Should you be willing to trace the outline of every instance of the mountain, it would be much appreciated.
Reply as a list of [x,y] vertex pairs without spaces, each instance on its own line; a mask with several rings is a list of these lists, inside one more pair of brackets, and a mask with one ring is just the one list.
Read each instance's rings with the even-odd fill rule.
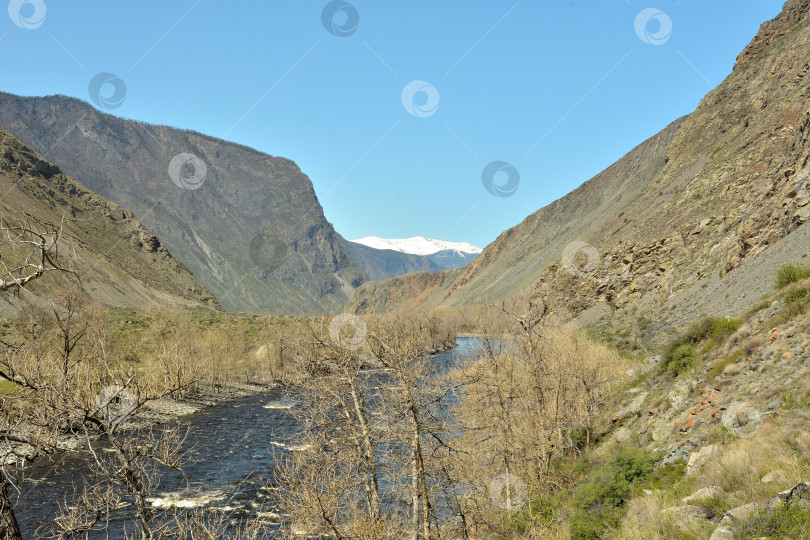
[[[81,279],[85,291],[96,301],[116,307],[143,307],[161,304],[219,307],[212,293],[190,273],[188,269],[173,256],[153,233],[142,225],[130,212],[90,191],[35,153],[4,129],[0,127],[0,182],[4,196],[0,200],[0,215],[13,223],[18,220],[22,210],[43,222],[58,223],[66,217],[60,251]],[[34,282],[32,289],[56,290],[64,285],[60,280],[48,277]]]
[[355,244],[360,244],[380,250],[389,250],[426,257],[441,269],[452,269],[467,265],[481,253],[482,249],[465,242],[448,242],[420,236],[403,239],[385,239],[373,236],[350,241]]
[[100,112],[83,101],[63,96],[21,97],[0,92],[0,123],[27,145],[93,191],[128,209],[158,236],[172,254],[185,264],[213,293],[226,310],[256,312],[317,313],[342,309],[354,288],[368,278],[350,255],[345,241],[326,220],[310,181],[293,162],[203,134],[123,119]]
[[764,288],[772,287],[773,266],[810,252],[806,232],[810,211],[807,186],[810,175],[810,66],[806,53],[810,48],[810,0],[790,0],[776,19],[765,24],[738,59],[731,74],[702,100],[694,113],[678,120],[577,189],[526,218],[522,223],[504,232],[464,269],[430,275],[421,273],[364,285],[356,293],[349,308],[357,312],[424,308],[441,305],[462,305],[495,300],[522,293],[544,295],[571,315],[584,315],[594,309],[631,308],[675,326],[695,316],[727,313],[755,302]]
[[427,257],[389,249],[379,249],[351,241],[347,241],[348,250],[353,259],[357,261],[362,270],[373,280],[382,280],[396,276],[413,272],[422,271],[432,273],[443,271],[445,267],[438,265]]
[[351,241],[378,249],[388,249],[418,255],[428,255],[443,251],[457,251],[468,254],[480,254],[482,250],[466,242],[450,242],[428,238],[423,236],[419,236],[403,239],[386,239],[373,236],[371,236]]

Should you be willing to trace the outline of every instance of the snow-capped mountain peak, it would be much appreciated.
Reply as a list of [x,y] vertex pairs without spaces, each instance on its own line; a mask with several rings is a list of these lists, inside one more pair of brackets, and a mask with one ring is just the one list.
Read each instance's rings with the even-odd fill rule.
[[377,249],[387,249],[422,256],[431,255],[443,251],[456,251],[468,254],[481,254],[481,249],[466,242],[449,242],[428,238],[423,236],[419,236],[403,239],[386,239],[373,236],[353,240],[353,242]]

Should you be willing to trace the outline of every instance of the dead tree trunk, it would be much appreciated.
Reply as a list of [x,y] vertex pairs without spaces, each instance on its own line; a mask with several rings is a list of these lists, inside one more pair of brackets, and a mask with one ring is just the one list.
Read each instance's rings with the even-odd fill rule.
[[0,471],[0,540],[20,540],[22,539],[18,524],[15,516],[8,491],[10,483],[6,477],[4,472]]

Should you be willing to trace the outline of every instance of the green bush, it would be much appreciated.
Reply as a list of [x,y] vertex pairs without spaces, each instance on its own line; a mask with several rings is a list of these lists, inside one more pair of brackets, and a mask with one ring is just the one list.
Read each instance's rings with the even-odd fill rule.
[[666,367],[669,372],[676,376],[688,370],[696,364],[697,358],[695,347],[693,345],[683,344],[671,350],[667,356],[667,360]]
[[767,508],[756,513],[740,525],[734,538],[758,538],[762,537],[773,538],[810,538],[810,509],[804,510],[795,505],[787,505],[781,504],[773,508]]
[[810,277],[810,268],[797,265],[785,265],[778,270],[775,284],[775,288],[778,290],[806,278]]
[[623,516],[625,501],[631,497],[634,489],[652,473],[655,461],[653,455],[643,449],[620,449],[620,450],[606,462],[592,469],[586,476],[583,481],[575,490],[572,498],[571,529],[571,539],[592,540],[600,538],[606,527],[616,527]]
[[785,309],[785,315],[790,318],[792,318],[806,313],[810,304],[810,289],[803,287],[789,291],[785,296],[785,300],[786,304]]
[[706,353],[717,344],[722,342],[730,335],[739,328],[742,323],[740,319],[709,317],[694,324],[684,333],[670,342],[665,349],[662,358],[663,369],[676,376],[694,366],[697,362],[697,345],[706,342],[703,349]]

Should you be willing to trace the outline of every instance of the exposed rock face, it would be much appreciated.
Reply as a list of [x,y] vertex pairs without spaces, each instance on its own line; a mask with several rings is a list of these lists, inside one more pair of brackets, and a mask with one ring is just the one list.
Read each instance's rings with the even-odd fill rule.
[[810,0],[789,0],[782,11],[775,19],[762,24],[757,35],[738,57],[735,66],[735,70],[744,67],[749,61],[762,53],[802,22],[810,9]]
[[[219,307],[212,293],[191,274],[187,268],[172,256],[167,248],[127,210],[90,191],[33,152],[4,129],[0,128],[0,185],[5,194],[0,200],[0,213],[8,219],[16,220],[21,208],[41,220],[59,223],[63,216],[67,219],[62,252],[76,254],[71,259],[74,270],[80,275],[85,291],[95,300],[105,304],[121,307],[141,307],[164,303]],[[36,287],[60,287],[62,282],[48,283],[43,279]]]
[[[535,288],[560,308],[576,315],[601,302],[624,308],[641,302],[653,310],[670,298],[711,277],[727,276],[810,221],[810,63],[806,53],[810,49],[809,0],[791,0],[776,20],[765,24],[730,76],[703,99],[696,111],[645,143],[575,191],[528,217],[523,223],[505,232],[457,277],[446,276],[444,284],[425,295],[412,283],[405,281],[368,285],[359,289],[350,306],[357,310],[403,309],[488,301]],[[716,311],[724,302],[719,289],[713,303],[685,320]],[[582,241],[575,253],[565,253],[574,241]],[[773,276],[769,268],[760,278],[770,283]],[[744,308],[757,299],[752,294],[745,305],[735,307]],[[409,288],[422,298],[417,303]]]
[[[348,253],[345,243],[325,218],[310,181],[292,161],[201,134],[125,120],[99,112],[80,100],[59,96],[26,98],[0,93],[0,124],[85,186],[132,211],[217,297],[225,309],[258,312],[314,313],[341,309],[357,286],[367,278]],[[145,238],[141,241],[146,250],[157,249],[156,240]],[[202,161],[189,161],[188,157],[173,161],[180,154],[194,155]]]

